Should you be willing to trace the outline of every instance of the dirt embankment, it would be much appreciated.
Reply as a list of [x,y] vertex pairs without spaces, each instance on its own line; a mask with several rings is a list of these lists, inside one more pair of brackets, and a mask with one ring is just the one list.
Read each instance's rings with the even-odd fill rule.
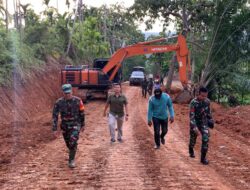
[[[49,59],[49,62],[37,71],[33,72],[25,82],[18,81],[14,81],[15,83],[12,88],[2,87],[0,89],[1,98],[0,103],[0,147],[1,151],[0,156],[0,169],[5,168],[8,163],[12,162],[19,153],[29,152],[33,148],[37,147],[41,143],[45,143],[51,140],[53,137],[43,138],[50,133],[51,119],[45,122],[40,119],[47,115],[51,115],[51,110],[54,102],[60,95],[59,70],[60,72],[60,64],[53,59]],[[27,154],[23,154],[24,158]]]
[[0,120],[1,124],[5,123],[9,123],[11,121],[27,121],[32,120],[33,115],[37,117],[45,108],[50,107],[53,102],[59,95],[59,76],[60,66],[55,60],[51,59],[49,63],[45,65],[37,71],[30,73],[29,77],[25,82],[18,80],[13,82],[13,87],[1,87],[0,90],[1,97],[0,106],[1,107],[0,114]]

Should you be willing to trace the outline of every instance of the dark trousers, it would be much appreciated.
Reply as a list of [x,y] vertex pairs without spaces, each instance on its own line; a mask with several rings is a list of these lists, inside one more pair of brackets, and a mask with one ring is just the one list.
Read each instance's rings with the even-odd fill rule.
[[[153,117],[154,134],[155,144],[158,146],[160,146],[160,142],[161,138],[164,138],[168,131],[168,119],[166,119],[164,120]],[[161,135],[160,132],[160,128],[161,130]]]
[[152,88],[154,87],[148,87],[147,91],[148,91],[149,96],[153,95],[152,94],[152,90],[154,90]]
[[146,98],[147,90],[148,89],[143,87],[142,90],[142,96]]
[[[201,151],[202,153],[206,153],[208,150],[209,134],[209,129],[208,127],[204,125],[205,126],[198,126],[198,128],[202,136],[202,142]],[[194,130],[190,129],[190,139],[189,146],[190,148],[194,148],[194,147],[196,143],[197,135]]]

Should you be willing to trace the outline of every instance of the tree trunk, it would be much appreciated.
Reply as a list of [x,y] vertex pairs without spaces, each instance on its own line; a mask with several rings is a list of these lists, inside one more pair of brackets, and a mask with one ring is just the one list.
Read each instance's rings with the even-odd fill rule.
[[241,96],[241,100],[242,104],[241,102],[242,106],[244,102],[244,92],[242,90]]
[[221,88],[219,84],[218,91],[218,98],[217,102],[220,103],[221,92]]
[[[191,66],[191,81],[193,85],[195,81],[195,58],[193,54],[192,53]],[[191,52],[190,55],[191,57]]]
[[[190,61],[191,63],[190,62],[191,70],[191,77],[189,76],[191,79],[191,83],[194,84],[195,80],[195,57],[196,49],[197,49],[195,45],[191,44],[191,48],[190,49],[192,49],[192,53],[191,50],[189,50]],[[195,41],[195,37],[194,32],[190,32],[190,37],[191,41]]]
[[104,41],[107,42],[108,42],[107,31],[107,10],[105,6],[104,11],[104,31],[103,29],[104,37]]
[[74,28],[77,16],[78,12],[78,8],[76,8],[74,18],[72,29],[71,33],[70,31],[69,34],[69,39],[67,47],[66,55],[70,54],[69,53],[70,47],[71,47],[72,37],[74,32]]
[[82,4],[83,6],[82,0],[79,0],[78,5],[78,7],[79,19],[82,24],[83,21],[83,17]]
[[8,32],[8,26],[9,24],[8,15],[9,17],[8,12],[8,0],[5,1],[6,5],[5,16],[6,16],[5,20],[6,26],[6,32]]
[[168,92],[170,92],[171,88],[171,86],[173,78],[175,66],[176,61],[177,63],[177,59],[176,55],[173,55],[170,66],[168,74],[166,87]]

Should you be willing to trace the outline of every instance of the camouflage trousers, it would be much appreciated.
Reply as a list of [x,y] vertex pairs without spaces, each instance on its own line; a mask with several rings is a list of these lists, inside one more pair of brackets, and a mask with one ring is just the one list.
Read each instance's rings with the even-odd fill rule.
[[78,125],[73,125],[62,123],[62,126],[61,126],[63,133],[64,140],[68,149],[69,149],[69,160],[73,160],[75,157],[76,152],[78,143],[77,142],[79,138],[80,128],[80,126]]
[[[202,136],[202,141],[201,152],[206,153],[208,150],[209,135],[209,128],[205,125],[201,126],[197,126],[197,127],[200,132]],[[190,148],[194,148],[195,144],[196,144],[196,140],[198,135],[196,131],[191,128],[190,129],[190,139],[189,146]]]

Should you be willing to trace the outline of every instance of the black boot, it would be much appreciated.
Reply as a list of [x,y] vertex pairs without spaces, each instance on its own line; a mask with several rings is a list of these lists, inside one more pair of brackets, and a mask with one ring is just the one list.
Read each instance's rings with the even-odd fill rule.
[[206,152],[201,152],[201,163],[205,165],[208,165],[209,163],[209,162],[206,158]]
[[189,155],[191,158],[195,158],[195,156],[193,148],[189,147]]
[[68,165],[70,168],[74,168],[75,166],[75,160],[74,162],[76,151],[74,150],[70,150],[69,153],[69,161]]
[[72,160],[74,160],[75,159],[76,151],[77,150],[69,150],[69,161]]

